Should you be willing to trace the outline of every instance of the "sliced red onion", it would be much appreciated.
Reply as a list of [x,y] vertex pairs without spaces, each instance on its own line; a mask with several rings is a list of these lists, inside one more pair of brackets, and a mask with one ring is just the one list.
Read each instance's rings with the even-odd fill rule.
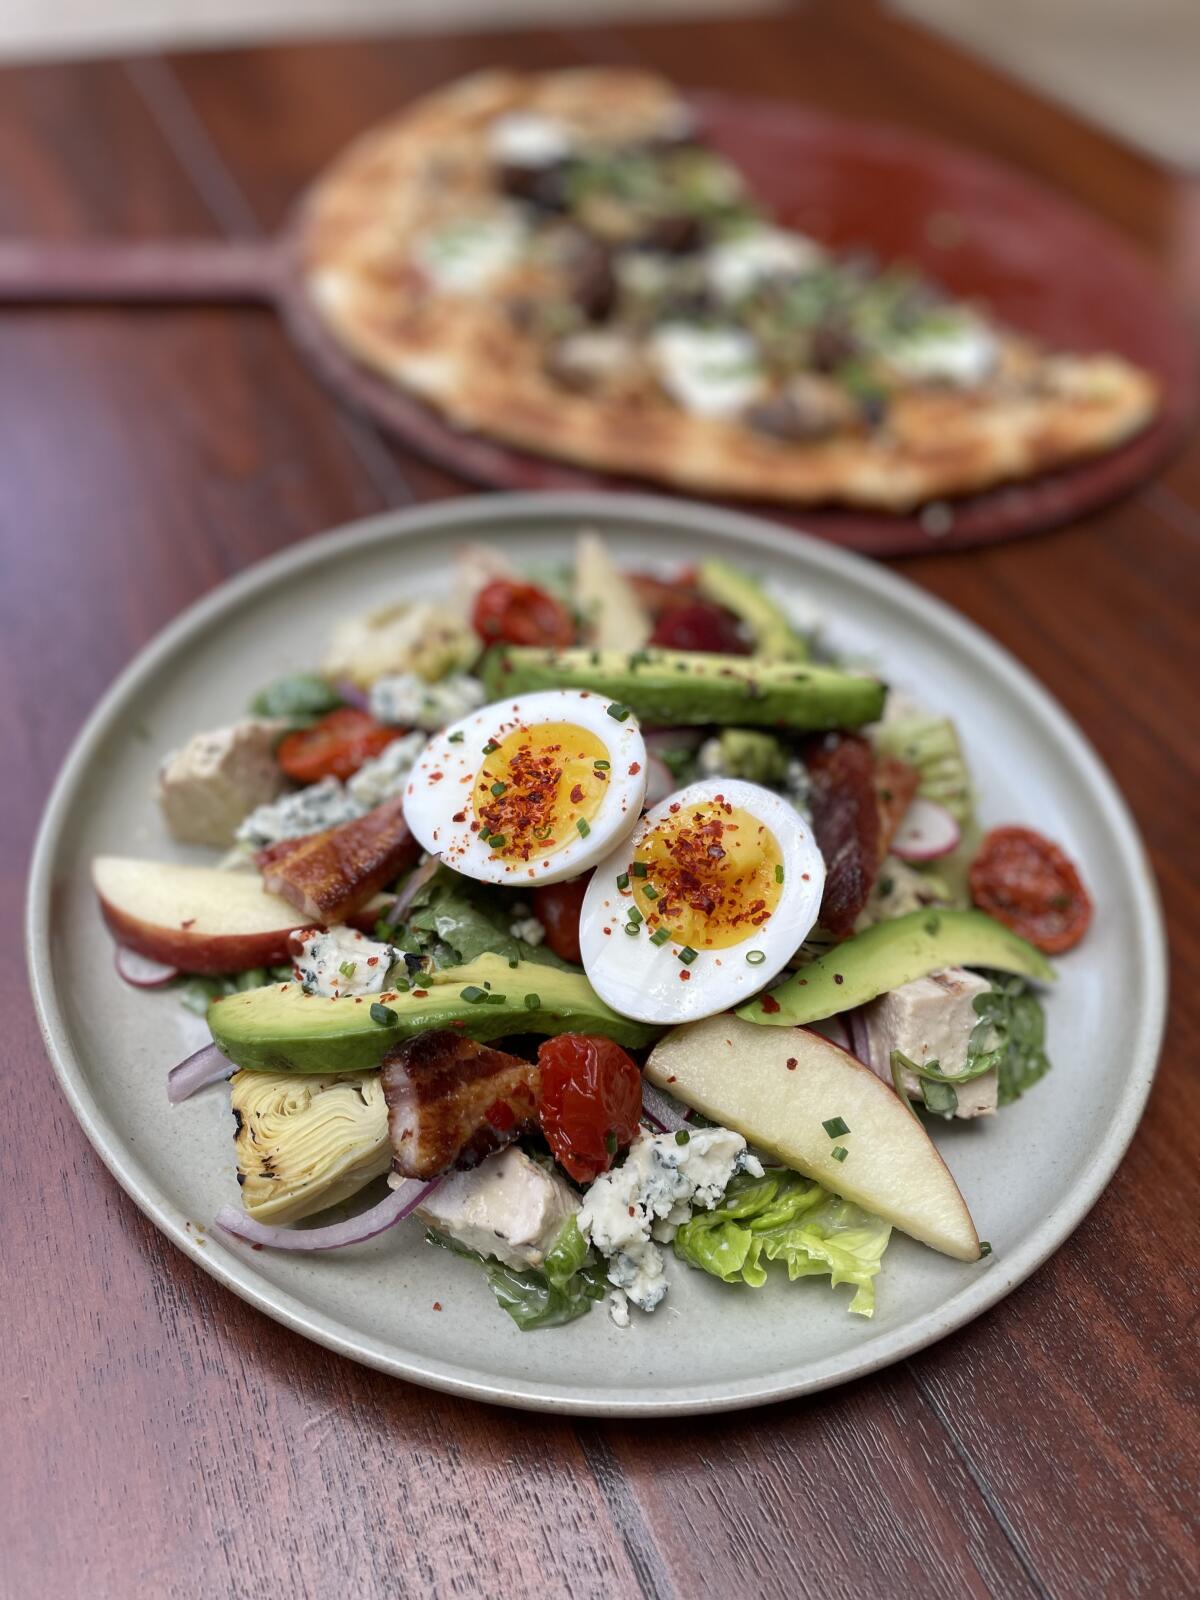
[[163,986],[179,976],[179,968],[146,957],[124,946],[116,946],[114,959],[118,974],[128,984],[137,988],[155,988]]
[[334,686],[336,691],[345,703],[361,710],[369,710],[369,694],[351,680],[339,679]]
[[817,1030],[840,1048],[853,1054],[854,1052],[848,1031],[841,1016],[836,1016],[825,1019],[817,1026]]
[[661,1132],[674,1132],[684,1127],[691,1118],[691,1110],[651,1083],[643,1079],[642,1093],[643,1117],[650,1122]]
[[647,754],[647,782],[644,805],[648,808],[654,807],[673,793],[679,786],[668,765],[656,755]]
[[313,1228],[304,1229],[262,1224],[231,1205],[222,1207],[214,1219],[214,1226],[252,1244],[291,1252],[312,1253],[358,1244],[375,1237],[409,1216],[442,1181],[440,1177],[430,1182],[409,1180],[392,1190],[375,1206],[347,1221]]
[[960,841],[961,833],[957,820],[945,806],[923,797],[917,797],[911,804],[892,839],[890,847],[892,853],[904,861],[916,863],[938,859],[954,850]]
[[230,1076],[237,1069],[219,1050],[215,1043],[209,1043],[172,1069],[167,1078],[167,1099],[174,1104],[182,1103],[200,1090]]
[[436,874],[441,864],[441,858],[436,855],[432,855],[414,868],[389,906],[382,909],[380,913],[388,923],[394,925],[402,920],[419,892]]
[[845,1023],[849,1039],[849,1051],[864,1065],[881,1076],[874,1062],[869,1031],[862,1006],[843,1014],[842,1019]]

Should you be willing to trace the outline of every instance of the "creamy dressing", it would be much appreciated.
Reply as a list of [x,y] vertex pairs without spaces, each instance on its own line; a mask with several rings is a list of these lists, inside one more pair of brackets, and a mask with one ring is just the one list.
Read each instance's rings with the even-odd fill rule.
[[493,160],[502,165],[527,168],[548,167],[567,158],[573,149],[573,140],[570,130],[559,120],[531,113],[513,112],[497,118],[488,129],[488,151]]
[[761,392],[764,382],[756,342],[747,334],[735,328],[702,328],[683,323],[668,323],[659,328],[651,340],[651,353],[663,388],[686,410],[701,417],[724,418],[737,414]]
[[526,230],[515,210],[505,208],[472,217],[463,217],[419,238],[414,247],[415,262],[440,290],[451,293],[468,293],[480,290],[516,262],[525,246]]
[[312,930],[304,940],[294,968],[306,993],[332,998],[381,992],[397,951],[390,945],[373,941],[361,932],[344,925],[339,925],[326,930]]
[[884,354],[889,364],[905,377],[915,381],[945,382],[957,386],[968,387],[982,382],[989,376],[998,359],[998,341],[989,327],[977,318],[964,316],[945,326],[939,326],[901,338],[887,345]]
[[761,228],[731,238],[716,245],[708,251],[705,260],[706,277],[713,292],[721,299],[736,300],[767,279],[802,273],[811,269],[823,259],[823,250],[804,235],[774,228]]

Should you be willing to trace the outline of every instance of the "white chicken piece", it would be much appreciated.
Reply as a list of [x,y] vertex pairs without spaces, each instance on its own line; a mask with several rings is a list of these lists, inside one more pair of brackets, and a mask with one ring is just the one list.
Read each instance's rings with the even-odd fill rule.
[[513,1146],[491,1155],[475,1168],[449,1174],[414,1213],[427,1225],[468,1249],[519,1269],[540,1267],[568,1219],[579,1209],[579,1198],[565,1180]]
[[[988,981],[962,968],[948,968],[913,981],[879,997],[864,1009],[871,1063],[880,1076],[890,1083],[890,1052],[897,1050],[919,1065],[936,1059],[943,1073],[953,1077],[965,1068],[969,1038],[979,1019],[973,1005],[976,997],[991,990]],[[994,1069],[958,1087],[955,1117],[964,1118],[993,1114],[997,1107],[998,1076]],[[923,1082],[914,1073],[904,1072],[904,1091],[912,1098],[923,1099]]]
[[237,828],[249,811],[274,800],[285,786],[285,777],[274,759],[274,747],[289,724],[276,719],[246,719],[228,726],[195,734],[183,748],[166,756],[158,776],[156,794],[171,835],[182,843],[221,847],[233,844]]

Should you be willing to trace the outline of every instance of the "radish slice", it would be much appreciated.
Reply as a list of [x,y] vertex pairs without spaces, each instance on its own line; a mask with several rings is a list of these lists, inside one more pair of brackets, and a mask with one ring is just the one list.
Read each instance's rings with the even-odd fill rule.
[[254,1245],[294,1252],[317,1252],[362,1243],[385,1231],[410,1215],[442,1181],[440,1177],[429,1183],[409,1179],[392,1190],[377,1205],[347,1221],[319,1227],[300,1229],[262,1224],[232,1206],[223,1206],[214,1219],[214,1226]]
[[919,796],[910,806],[891,842],[891,852],[901,859],[912,863],[933,860],[948,854],[958,845],[961,836],[959,826],[952,813],[939,803]]
[[213,1042],[197,1051],[171,1070],[167,1079],[167,1098],[173,1104],[181,1103],[201,1089],[229,1077],[236,1069]]
[[179,968],[146,957],[124,946],[116,946],[114,959],[118,974],[128,984],[137,988],[155,988],[163,986],[179,976]]
[[678,785],[670,769],[664,761],[652,754],[647,755],[647,783],[644,804],[647,809],[660,803],[677,789]]

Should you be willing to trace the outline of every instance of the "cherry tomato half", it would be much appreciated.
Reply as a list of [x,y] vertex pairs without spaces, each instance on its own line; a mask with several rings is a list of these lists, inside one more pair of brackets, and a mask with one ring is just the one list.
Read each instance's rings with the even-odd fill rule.
[[969,871],[970,893],[975,905],[1048,954],[1060,954],[1076,945],[1086,933],[1092,917],[1092,904],[1075,866],[1057,845],[1030,829],[1009,826],[995,829],[986,835]]
[[543,1041],[538,1054],[541,1082],[538,1114],[540,1125],[556,1160],[577,1182],[588,1183],[610,1168],[617,1150],[628,1145],[637,1133],[642,1106],[642,1078],[638,1066],[620,1046],[605,1037],[565,1034]]
[[570,612],[560,601],[535,585],[496,579],[484,586],[476,600],[472,620],[476,633],[487,643],[503,642],[517,645],[566,646],[574,642],[575,626]]
[[709,601],[699,600],[664,610],[658,617],[649,641],[653,645],[675,650],[744,655],[749,653],[750,646],[743,638],[733,615],[722,607]]
[[577,879],[538,887],[532,892],[531,900],[534,913],[545,928],[545,943],[551,951],[562,959],[577,964],[581,963],[579,924],[582,905],[591,874],[587,874]]
[[310,727],[292,732],[283,739],[277,749],[276,758],[284,773],[296,782],[307,784],[328,777],[348,779],[396,738],[402,730],[382,725],[365,711],[347,706],[329,712]]

